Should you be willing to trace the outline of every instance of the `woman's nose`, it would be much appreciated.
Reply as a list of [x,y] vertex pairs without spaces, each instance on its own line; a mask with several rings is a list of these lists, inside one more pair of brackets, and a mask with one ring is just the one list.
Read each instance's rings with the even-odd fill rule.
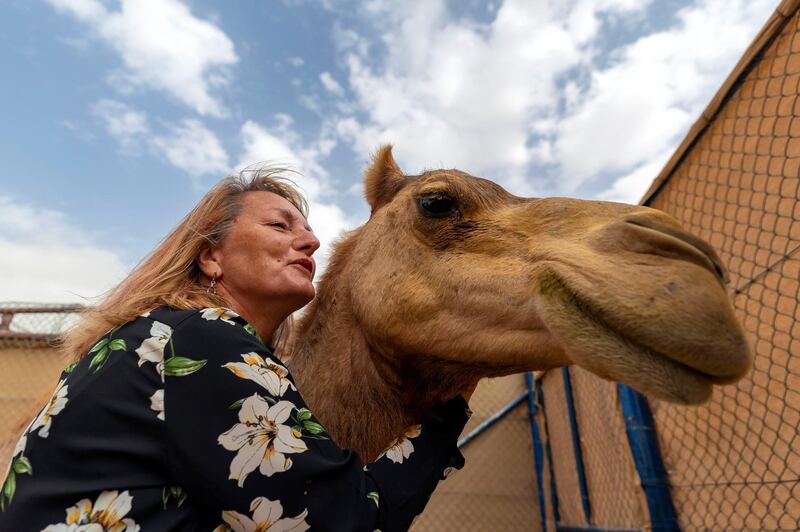
[[320,246],[320,242],[313,232],[304,229],[301,235],[298,236],[293,243],[293,247],[298,250],[304,252],[310,257]]

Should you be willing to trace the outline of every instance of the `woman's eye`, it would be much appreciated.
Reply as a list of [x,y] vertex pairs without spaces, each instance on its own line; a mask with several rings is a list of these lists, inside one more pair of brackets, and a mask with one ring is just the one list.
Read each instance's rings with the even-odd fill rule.
[[272,222],[267,225],[269,225],[273,227],[277,227],[281,229],[288,229],[288,225],[282,222]]
[[424,215],[431,217],[442,217],[452,214],[455,210],[455,203],[449,196],[443,195],[436,195],[421,198],[418,200],[418,204]]

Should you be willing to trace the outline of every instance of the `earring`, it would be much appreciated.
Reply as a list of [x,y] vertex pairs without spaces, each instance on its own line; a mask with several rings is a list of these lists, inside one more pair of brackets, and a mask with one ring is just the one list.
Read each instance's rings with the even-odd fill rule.
[[207,293],[210,293],[216,295],[216,287],[215,289],[217,275],[215,272],[213,275],[212,273],[212,278],[210,283],[207,289]]

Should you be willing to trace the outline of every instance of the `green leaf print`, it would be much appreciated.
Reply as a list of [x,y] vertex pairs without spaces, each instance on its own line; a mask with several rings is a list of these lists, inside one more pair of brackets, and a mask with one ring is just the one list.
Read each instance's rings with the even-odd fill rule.
[[252,335],[261,343],[266,345],[262,339],[259,335],[255,330],[253,326],[247,323],[244,327],[245,330]]
[[20,456],[13,461],[12,470],[17,474],[32,474],[32,466],[28,458],[23,456]]
[[379,496],[378,492],[373,491],[366,494],[367,499],[371,500],[375,503],[376,507],[379,507]]
[[325,429],[318,423],[309,420],[303,422],[303,430],[313,435],[318,435],[324,433]]
[[111,351],[126,350],[127,348],[126,343],[124,339],[115,339],[109,343],[109,347]]
[[107,338],[103,338],[96,343],[88,353],[92,353],[98,351],[104,347],[108,344],[110,340]]
[[4,511],[6,505],[6,501],[10,504],[13,498],[16,488],[16,476],[12,468],[8,475],[4,483],[2,492],[0,495],[0,509]]
[[187,494],[180,486],[176,486],[166,487],[166,486],[162,488],[162,501],[163,509],[167,511],[167,506],[170,498],[174,498],[176,501],[176,505],[179,509],[187,498]]
[[186,357],[174,356],[164,361],[164,374],[168,376],[185,376],[193,373],[204,367],[208,360],[194,360]]
[[6,505],[11,503],[16,490],[16,478],[17,474],[25,474],[32,475],[32,466],[28,458],[23,456],[21,456],[13,460],[7,477],[2,487],[2,491],[0,493],[0,511],[5,511]]
[[303,437],[321,440],[327,440],[330,438],[325,435],[325,430],[323,426],[312,420],[312,414],[310,410],[306,408],[300,408],[297,412],[297,416],[292,420],[296,423],[291,427],[297,437]]
[[228,408],[233,410],[237,410],[240,409],[245,399],[240,399],[231,404]]
[[103,347],[91,360],[88,369],[92,370],[93,368],[95,373],[101,369],[105,362],[110,352],[107,347]]
[[75,368],[78,364],[78,362],[73,362],[66,366],[63,371],[66,373],[71,373]]
[[[96,374],[104,365],[110,353],[114,351],[127,351],[127,346],[124,339],[113,339],[113,335],[120,327],[118,326],[109,331],[108,337],[100,340],[93,346],[89,353],[96,353],[90,362],[89,369],[93,369]],[[68,367],[70,373],[74,367]]]

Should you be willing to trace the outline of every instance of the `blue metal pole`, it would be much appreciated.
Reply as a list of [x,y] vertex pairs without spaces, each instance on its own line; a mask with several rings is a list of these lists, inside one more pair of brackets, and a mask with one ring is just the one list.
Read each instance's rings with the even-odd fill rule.
[[540,510],[541,522],[543,531],[547,530],[546,512],[543,482],[543,457],[541,437],[536,419],[537,408],[534,391],[532,374],[529,372],[524,374],[528,403],[528,407],[534,458],[535,474]]
[[562,373],[567,405],[569,421],[571,429],[573,446],[576,462],[577,473],[582,504],[587,524],[591,524],[591,509],[587,483],[578,427],[570,375],[568,367],[563,367]]
[[635,463],[647,501],[653,530],[666,531],[679,531],[680,527],[670,491],[668,475],[664,467],[656,435],[652,414],[646,399],[628,386],[619,383],[618,389],[629,442]]
[[556,524],[560,521],[560,517],[558,501],[557,490],[549,433],[544,398],[543,387],[540,379],[535,382],[535,387],[538,398],[537,404],[541,406],[546,415],[543,416],[544,424],[544,431],[548,436],[545,447],[550,477],[550,482],[551,502],[553,510],[553,518]]
[[527,396],[527,392],[524,392],[512,400],[493,415],[485,420],[457,442],[457,446],[461,448],[469,443],[481,433],[501,419],[518,405],[525,400]]

